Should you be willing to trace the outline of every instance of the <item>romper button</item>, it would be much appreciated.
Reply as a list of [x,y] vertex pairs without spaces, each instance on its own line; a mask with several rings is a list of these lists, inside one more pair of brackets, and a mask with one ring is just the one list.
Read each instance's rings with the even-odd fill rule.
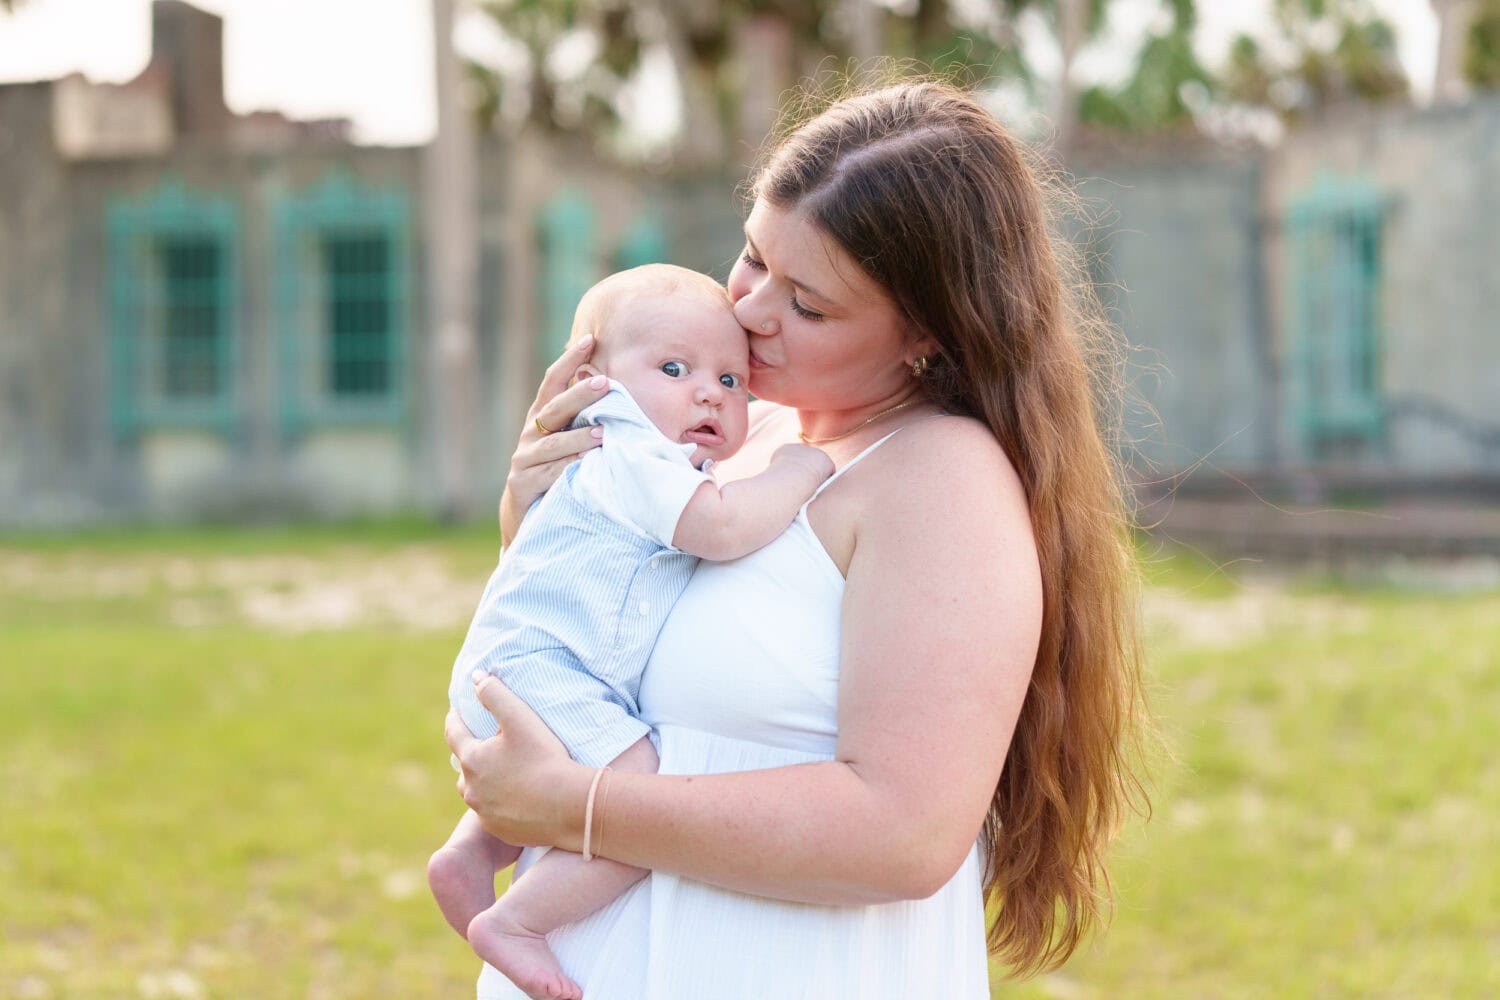
[[649,613],[649,603],[642,601],[639,606],[639,612],[642,617]]

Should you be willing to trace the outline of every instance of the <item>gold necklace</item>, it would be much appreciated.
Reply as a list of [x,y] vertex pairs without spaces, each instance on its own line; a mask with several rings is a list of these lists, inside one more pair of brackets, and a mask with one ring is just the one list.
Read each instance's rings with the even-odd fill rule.
[[837,441],[852,435],[882,417],[921,402],[921,398],[911,398],[881,411],[866,419],[849,430],[837,435],[818,439],[811,439],[800,431],[798,436],[804,444],[816,446]]

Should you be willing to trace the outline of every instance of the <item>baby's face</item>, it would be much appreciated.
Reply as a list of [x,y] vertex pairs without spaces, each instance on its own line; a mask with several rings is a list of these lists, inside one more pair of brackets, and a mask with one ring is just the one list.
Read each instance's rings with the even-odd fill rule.
[[721,305],[693,293],[634,301],[610,317],[611,331],[600,370],[625,386],[646,415],[669,440],[697,445],[691,460],[698,466],[706,459],[721,460],[735,453],[743,445],[747,430],[748,340],[727,302]]

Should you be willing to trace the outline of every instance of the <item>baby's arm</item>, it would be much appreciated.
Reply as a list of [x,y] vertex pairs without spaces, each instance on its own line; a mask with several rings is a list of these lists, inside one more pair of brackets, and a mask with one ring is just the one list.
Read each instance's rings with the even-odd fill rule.
[[777,449],[768,468],[760,474],[719,487],[712,482],[704,482],[690,499],[676,526],[672,545],[693,555],[716,561],[739,558],[769,543],[789,525],[800,508],[835,470],[832,462],[822,450],[801,444],[786,444]]

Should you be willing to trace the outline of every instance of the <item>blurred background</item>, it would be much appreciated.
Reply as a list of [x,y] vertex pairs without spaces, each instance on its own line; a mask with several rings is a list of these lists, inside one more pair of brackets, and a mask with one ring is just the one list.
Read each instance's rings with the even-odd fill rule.
[[495,555],[494,506],[535,381],[561,347],[582,290],[617,267],[668,260],[724,278],[741,244],[742,184],[780,108],[889,56],[965,81],[1083,195],[1058,220],[1130,350],[1124,454],[1141,507],[1147,641],[1167,755],[1152,766],[1155,815],[1122,838],[1114,930],[1056,974],[994,988],[1003,997],[1487,996],[1500,994],[1500,764],[1488,743],[1500,703],[1500,0],[0,0],[0,727],[0,778],[0,996],[305,997],[463,995],[474,963],[427,900],[420,870],[458,806],[438,734],[449,663]]

